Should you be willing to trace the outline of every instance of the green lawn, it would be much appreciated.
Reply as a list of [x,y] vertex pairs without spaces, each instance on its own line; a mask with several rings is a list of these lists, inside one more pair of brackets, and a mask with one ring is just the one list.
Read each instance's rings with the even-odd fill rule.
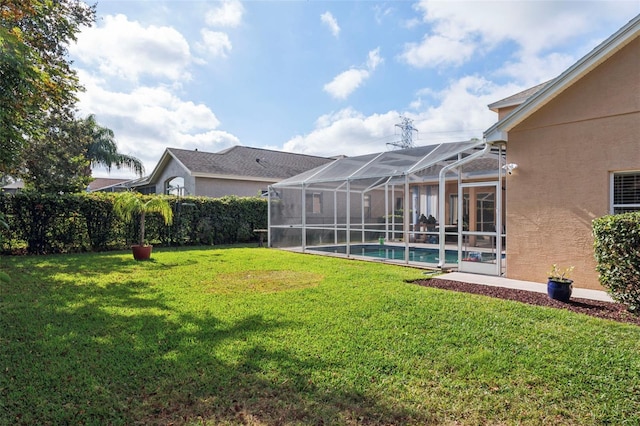
[[134,262],[130,253],[113,253],[1,258],[0,268],[12,277],[11,283],[0,283],[0,424],[241,424],[264,425],[517,424],[640,425],[640,327],[601,320],[564,311],[422,287],[405,282],[423,277],[421,271],[395,266],[253,248],[200,248],[187,250],[156,250],[152,262]]

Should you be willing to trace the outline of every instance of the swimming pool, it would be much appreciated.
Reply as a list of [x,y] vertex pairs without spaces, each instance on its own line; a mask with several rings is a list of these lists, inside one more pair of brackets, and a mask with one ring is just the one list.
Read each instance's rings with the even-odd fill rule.
[[[370,244],[350,245],[350,254],[354,256],[359,256],[395,260],[405,260],[405,247],[401,246]],[[409,246],[409,261],[436,264],[439,262],[439,250],[434,248],[413,247]],[[346,245],[340,245],[336,246],[321,246],[307,247],[307,251],[318,251],[327,253],[346,254]],[[458,254],[457,250],[446,250],[445,255],[445,263],[458,263]]]

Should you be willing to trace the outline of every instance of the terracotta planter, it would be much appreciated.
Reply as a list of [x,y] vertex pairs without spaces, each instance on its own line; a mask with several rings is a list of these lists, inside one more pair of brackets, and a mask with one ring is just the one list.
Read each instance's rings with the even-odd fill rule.
[[133,245],[131,246],[133,254],[135,260],[149,260],[151,255],[153,245]]
[[570,280],[562,281],[556,281],[552,279],[548,279],[547,290],[548,295],[551,299],[558,300],[564,302],[569,302],[572,292],[572,282],[574,282]]

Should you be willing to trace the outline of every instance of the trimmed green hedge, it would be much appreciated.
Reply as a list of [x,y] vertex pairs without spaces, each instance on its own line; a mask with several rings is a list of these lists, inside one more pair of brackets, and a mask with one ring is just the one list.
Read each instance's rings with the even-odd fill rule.
[[[135,241],[138,234],[138,220],[126,224],[113,213],[114,193],[66,194],[43,194],[26,191],[13,195],[0,193],[0,212],[5,214],[9,229],[0,229],[3,253],[20,253],[39,254],[123,249]],[[267,227],[267,200],[259,197],[225,197],[216,199],[205,197],[178,197],[166,196],[174,212],[174,223],[167,227],[159,216],[152,214],[147,216],[144,224],[147,243],[164,246],[228,244],[243,242],[257,241],[258,237],[252,230]]]
[[640,314],[640,212],[622,214],[603,217],[593,220],[593,230],[595,238],[594,245],[598,271],[600,275],[600,282],[609,292],[613,299],[627,305],[630,311]]

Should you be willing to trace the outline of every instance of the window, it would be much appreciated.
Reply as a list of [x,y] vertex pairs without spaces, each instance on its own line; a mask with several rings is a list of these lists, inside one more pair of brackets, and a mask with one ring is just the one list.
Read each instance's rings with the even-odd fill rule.
[[[458,194],[450,194],[449,211],[449,224],[457,224],[459,219],[458,214]],[[469,213],[469,194],[465,193],[463,197],[463,224],[468,227]]]
[[312,214],[322,214],[322,193],[312,193],[310,194],[306,194],[306,208],[307,214],[311,213]]
[[478,193],[476,203],[477,211],[476,230],[482,232],[491,232],[495,231],[495,193]]
[[613,173],[612,178],[612,213],[616,214],[635,211],[640,211],[640,171],[635,172]]
[[182,196],[186,195],[185,193],[184,178],[180,177],[175,177],[165,182],[165,194],[178,196]]
[[363,196],[363,202],[364,212],[365,218],[371,218],[371,195],[368,194]]

